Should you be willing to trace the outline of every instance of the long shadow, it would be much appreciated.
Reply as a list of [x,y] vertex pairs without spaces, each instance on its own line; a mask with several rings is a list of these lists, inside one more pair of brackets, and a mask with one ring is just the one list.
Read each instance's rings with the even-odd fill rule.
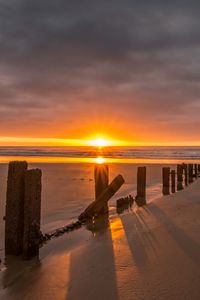
[[72,252],[70,257],[69,280],[68,292],[67,293],[66,300],[73,300],[77,299],[86,300],[94,300],[110,299],[117,300],[119,299],[118,292],[116,275],[114,254],[112,237],[108,219],[102,218],[104,219],[96,220],[96,223],[91,222],[86,225],[87,229],[91,231],[92,235],[87,244]]
[[176,242],[180,247],[195,263],[199,263],[200,261],[200,244],[199,244],[195,241],[186,233],[179,227],[176,225],[170,217],[166,215],[166,213],[155,204],[151,203],[148,207],[149,212],[159,221],[159,223],[163,225],[166,230]]
[[156,243],[156,239],[154,235],[150,230],[148,227],[147,223],[145,222],[143,217],[139,216],[138,214],[134,214],[127,218],[127,215],[124,219],[123,216],[121,219],[126,237],[128,242],[129,247],[132,253],[133,258],[135,265],[139,267],[143,266],[147,263],[148,259],[148,252],[150,248],[152,249],[154,253],[156,253],[156,249],[155,245]]

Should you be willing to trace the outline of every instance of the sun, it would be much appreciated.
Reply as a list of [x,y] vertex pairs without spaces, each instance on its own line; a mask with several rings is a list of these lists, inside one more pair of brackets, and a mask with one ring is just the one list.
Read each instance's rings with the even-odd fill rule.
[[111,145],[111,142],[110,141],[100,137],[93,140],[90,140],[89,143],[89,145],[97,147],[105,147]]

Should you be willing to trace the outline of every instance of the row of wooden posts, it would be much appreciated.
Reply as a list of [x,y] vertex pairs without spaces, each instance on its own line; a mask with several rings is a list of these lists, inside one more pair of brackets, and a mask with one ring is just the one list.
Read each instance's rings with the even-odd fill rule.
[[163,193],[164,195],[168,195],[170,194],[170,186],[171,188],[171,193],[175,193],[177,187],[177,191],[179,191],[183,189],[183,185],[187,186],[189,184],[193,182],[194,178],[197,178],[200,171],[200,165],[198,164],[188,164],[182,163],[184,164],[178,164],[177,166],[177,170],[171,170],[170,167],[165,167],[162,169],[163,189]]
[[[21,255],[21,253],[26,260],[38,254],[41,240],[44,237],[40,231],[41,205],[41,196],[42,182],[41,184],[42,173],[40,169],[36,169],[28,170],[28,164],[24,161],[15,161],[9,163],[7,186],[5,225],[5,254],[12,255]],[[96,165],[94,170],[95,186],[95,201],[91,203],[79,217],[79,222],[81,222],[88,218],[108,213],[108,201],[120,188],[125,182],[122,176],[118,175],[109,185],[109,170],[108,165],[103,164],[101,165]],[[170,186],[170,180],[171,182],[172,192],[175,191],[176,179],[176,173],[177,175],[177,189],[181,189],[183,182],[183,175],[184,173],[185,184],[191,183],[194,177],[197,177],[200,170],[200,165],[184,164],[177,166],[177,172],[174,170],[170,171],[170,167],[163,167],[163,194],[169,194]],[[146,204],[146,167],[138,167],[137,172],[137,192],[135,200],[138,206],[142,206]]]

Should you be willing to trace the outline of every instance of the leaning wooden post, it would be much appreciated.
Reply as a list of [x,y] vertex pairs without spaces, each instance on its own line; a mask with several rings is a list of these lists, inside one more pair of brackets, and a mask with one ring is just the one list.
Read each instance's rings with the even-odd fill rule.
[[27,169],[27,162],[23,161],[13,161],[9,163],[8,172],[7,187],[6,202],[5,225],[5,254],[12,255],[19,255],[22,253],[23,245],[23,231],[24,221],[23,223],[24,215],[24,175]]
[[189,167],[188,165],[189,171],[188,169],[189,173],[189,183],[192,183],[193,181],[193,164],[189,164]]
[[183,189],[183,165],[179,164],[177,166],[177,189],[178,191]]
[[82,221],[92,218],[101,214],[102,210],[102,207],[104,207],[105,203],[117,192],[124,183],[125,182],[122,176],[120,175],[118,175],[108,186],[98,198],[87,207],[83,213],[79,216],[79,220]]
[[175,170],[172,170],[171,173],[171,189],[172,193],[175,193],[176,189],[176,174]]
[[24,228],[23,251],[23,255],[24,259],[29,259],[39,254],[40,234],[41,236],[40,229],[41,205],[41,181],[42,173],[40,169],[35,169],[29,170],[25,173],[25,186],[24,209]]
[[[99,199],[98,198],[102,193],[108,186],[109,182],[109,169],[108,165],[102,164],[98,164],[96,165],[95,166],[94,172],[95,184],[95,199]],[[108,206],[107,201],[102,209],[102,213],[107,213],[108,211]]]
[[138,206],[141,206],[146,205],[146,167],[138,167],[137,174],[137,194],[135,200]]
[[196,179],[198,176],[198,165],[196,163],[194,166],[194,175]]
[[162,170],[163,187],[163,195],[168,195],[170,194],[169,190],[170,182],[170,168],[168,167],[163,167]]

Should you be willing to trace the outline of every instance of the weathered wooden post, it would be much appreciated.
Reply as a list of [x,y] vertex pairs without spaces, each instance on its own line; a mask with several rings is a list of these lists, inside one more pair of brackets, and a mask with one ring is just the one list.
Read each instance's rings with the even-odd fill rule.
[[21,255],[23,248],[23,244],[24,212],[24,175],[27,169],[27,162],[23,161],[13,161],[9,163],[7,185],[6,203],[5,224],[5,254],[14,255]]
[[188,169],[189,167],[188,173],[189,171],[189,183],[192,183],[193,181],[193,164],[189,164]]
[[95,201],[91,203],[79,217],[79,220],[82,221],[92,218],[95,216],[101,215],[102,209],[103,206],[104,208],[105,202],[106,202],[117,192],[124,183],[125,182],[122,176],[120,175],[114,178],[114,179],[102,193]]
[[194,177],[197,178],[198,176],[198,165],[196,163],[194,166]]
[[184,174],[184,178],[185,186],[189,185],[188,184],[188,165],[184,163],[181,165],[183,166]]
[[200,173],[200,164],[198,164],[198,173]]
[[162,170],[163,187],[163,195],[169,195],[170,193],[169,189],[170,185],[170,167],[163,167]]
[[[99,199],[98,198],[102,193],[108,186],[109,182],[109,169],[108,165],[102,164],[98,164],[96,165],[95,166],[94,172],[95,184],[95,199]],[[107,201],[102,209],[102,213],[105,212],[105,213],[108,212],[108,206]]]
[[178,164],[177,167],[177,189],[178,191],[183,189],[183,166],[180,164]]
[[24,259],[28,259],[39,254],[40,235],[40,228],[41,206],[41,185],[42,187],[41,181],[42,173],[40,169],[35,169],[26,171],[25,176],[25,182],[24,205],[24,226],[23,249],[23,255]]
[[137,174],[137,194],[135,200],[138,206],[141,206],[146,205],[146,167],[138,167]]
[[176,174],[175,170],[172,170],[171,173],[171,189],[172,193],[175,193],[176,189]]

